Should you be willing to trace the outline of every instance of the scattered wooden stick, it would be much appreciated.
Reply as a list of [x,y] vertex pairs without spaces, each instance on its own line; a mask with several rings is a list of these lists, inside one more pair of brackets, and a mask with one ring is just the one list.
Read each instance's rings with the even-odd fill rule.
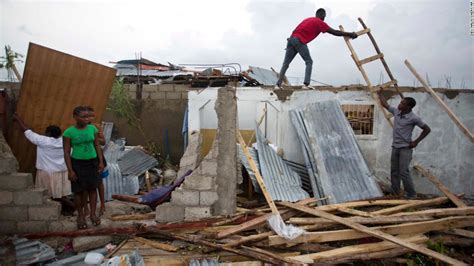
[[458,207],[467,207],[467,205],[460,199],[447,188],[438,178],[429,172],[429,171],[418,164],[414,165],[414,168],[434,184],[435,184],[440,191],[447,197]]
[[341,217],[321,211],[307,207],[287,202],[285,202],[284,206],[310,214],[336,221],[347,226],[359,231],[367,234],[381,239],[386,240],[399,245],[405,247],[448,263],[458,265],[468,265],[463,262],[442,254],[441,254],[422,246],[408,242],[378,230],[374,230],[370,228],[360,224],[352,222],[351,221]]
[[372,212],[372,214],[377,215],[385,215],[392,214],[398,212],[402,210],[410,209],[436,205],[440,204],[445,203],[448,201],[448,197],[439,197],[437,198],[425,200],[421,200],[416,202],[409,203],[402,205],[384,209],[378,211]]
[[135,220],[143,220],[154,219],[156,215],[156,213],[152,212],[151,213],[141,214],[120,215],[116,215],[111,217],[110,219],[114,221],[118,221]]
[[117,252],[127,243],[128,239],[127,237],[126,239],[121,242],[117,247],[104,257],[106,258],[110,258]]
[[175,252],[180,249],[179,248],[171,245],[154,241],[140,237],[136,237],[133,239],[139,242],[158,249],[168,251]]

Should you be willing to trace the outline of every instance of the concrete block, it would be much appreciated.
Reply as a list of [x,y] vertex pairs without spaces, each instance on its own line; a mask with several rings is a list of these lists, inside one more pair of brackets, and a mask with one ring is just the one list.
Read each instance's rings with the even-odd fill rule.
[[156,85],[150,85],[147,84],[143,85],[143,92],[154,92],[158,91],[158,86]]
[[134,84],[125,84],[124,87],[124,89],[130,92],[136,92],[137,90],[137,86]]
[[9,175],[4,175],[0,176],[0,190],[8,190],[10,191],[23,190],[34,187],[33,186],[33,178],[31,174],[29,173],[13,173]]
[[202,205],[209,206],[213,204],[218,200],[218,196],[217,192],[213,191],[201,191],[200,194],[200,205]]
[[17,232],[17,226],[15,221],[0,221],[0,235],[5,235],[16,234]]
[[178,222],[183,221],[184,219],[184,212],[185,208],[184,206],[180,206],[174,205],[170,202],[166,202],[156,207],[156,214],[155,219],[157,223]]
[[54,221],[50,221],[49,224],[49,228],[48,228],[50,232],[63,231],[72,231],[77,230],[77,223],[76,221],[77,217],[75,216],[76,217],[72,217],[61,220]]
[[26,233],[43,232],[47,232],[48,230],[48,222],[46,221],[24,221],[22,222],[18,222],[17,225],[17,232],[20,233]]
[[189,88],[189,85],[187,85],[175,84],[174,87],[174,91],[179,92],[188,92]]
[[166,99],[171,100],[181,99],[181,93],[179,92],[166,92]]
[[187,190],[180,188],[179,188],[172,192],[171,199],[171,203],[176,204],[174,205],[189,206],[195,206],[199,205],[199,191]]
[[184,189],[199,190],[210,190],[215,188],[215,181],[214,177],[208,176],[204,176],[191,174],[191,176],[188,176],[185,180],[183,186]]
[[24,221],[28,220],[28,211],[26,206],[2,206],[0,209],[0,220],[3,221]]
[[141,99],[151,99],[150,94],[152,93],[150,92],[146,92],[142,91],[142,95]]
[[14,195],[14,204],[19,205],[41,205],[44,203],[44,199],[46,195],[46,189],[40,188],[34,188],[36,189],[31,189],[24,191],[18,191],[14,192],[13,197]]
[[174,84],[162,84],[158,86],[158,91],[168,92],[172,92],[175,91],[175,87]]
[[166,92],[158,91],[156,92],[151,92],[149,96],[151,100],[152,99],[166,99]]
[[180,163],[180,167],[191,166],[195,166],[198,160],[198,156],[194,155],[185,155],[181,158]]
[[53,204],[47,204],[49,205],[36,206],[28,207],[28,218],[29,220],[38,221],[43,221],[58,220],[60,215],[61,209],[60,203],[59,205]]
[[90,250],[103,247],[112,241],[112,237],[110,236],[84,236],[82,237],[77,237],[73,239],[73,248],[75,252],[81,252]]
[[9,153],[2,153],[0,156],[0,174],[3,175],[4,175],[17,172],[18,168],[18,163],[16,159],[11,152]]
[[201,162],[200,167],[201,172],[199,172],[203,175],[210,176],[217,176],[217,161],[213,160],[205,160]]
[[211,208],[208,206],[206,207],[201,206],[197,207],[186,207],[185,210],[185,220],[194,220],[203,218],[210,217],[212,216],[211,212]]
[[128,94],[131,99],[136,99],[136,92],[135,91],[131,92],[133,91],[129,91]]
[[0,191],[0,205],[2,205],[9,204],[13,202],[13,192],[7,191]]
[[188,92],[181,92],[181,99],[188,99]]

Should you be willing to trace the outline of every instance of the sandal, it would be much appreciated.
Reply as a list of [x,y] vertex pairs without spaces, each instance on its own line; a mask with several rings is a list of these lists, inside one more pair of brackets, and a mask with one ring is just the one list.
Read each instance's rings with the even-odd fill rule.
[[87,223],[86,224],[85,219],[80,219],[78,216],[77,221],[77,227],[79,230],[86,229],[88,228]]
[[97,217],[92,217],[91,215],[90,220],[91,218],[91,223],[95,226],[97,226],[101,224],[101,219]]

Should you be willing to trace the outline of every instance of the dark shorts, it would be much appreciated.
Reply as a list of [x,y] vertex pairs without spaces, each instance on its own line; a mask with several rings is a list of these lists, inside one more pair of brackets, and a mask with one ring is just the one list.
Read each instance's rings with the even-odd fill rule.
[[99,160],[96,158],[88,160],[80,160],[71,158],[72,168],[78,178],[75,182],[71,182],[71,189],[74,193],[86,191],[95,190],[98,188],[100,182],[102,181],[98,172]]

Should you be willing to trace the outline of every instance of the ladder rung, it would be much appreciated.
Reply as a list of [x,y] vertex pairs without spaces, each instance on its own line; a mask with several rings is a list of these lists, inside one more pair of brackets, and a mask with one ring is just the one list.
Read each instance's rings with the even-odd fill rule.
[[362,65],[376,60],[379,59],[383,58],[383,53],[381,53],[364,59],[363,59],[358,62],[359,65]]
[[391,80],[391,81],[375,86],[381,88],[383,89],[391,87],[397,84],[397,80]]
[[369,33],[370,31],[370,29],[369,28],[355,32],[358,36]]

